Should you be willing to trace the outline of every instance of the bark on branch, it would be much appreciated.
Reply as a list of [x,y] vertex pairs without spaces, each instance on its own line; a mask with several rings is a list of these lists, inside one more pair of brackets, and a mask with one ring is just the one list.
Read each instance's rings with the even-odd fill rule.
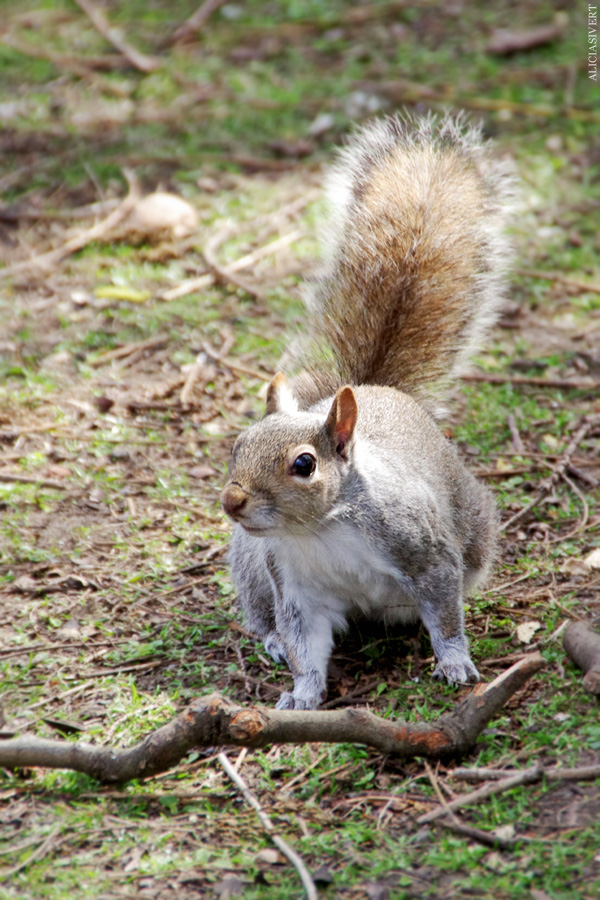
[[570,622],[565,631],[563,641],[565,651],[571,659],[584,673],[582,683],[586,691],[600,697],[600,634],[593,630],[591,626],[584,621]]
[[412,723],[381,718],[366,710],[352,708],[330,711],[300,711],[240,706],[217,694],[196,699],[178,716],[129,749],[118,749],[25,736],[0,742],[0,766],[64,768],[83,772],[105,783],[122,783],[135,779],[152,777],[173,767],[194,748],[233,745],[260,748],[274,743],[293,744],[312,742],[338,743],[343,742],[367,744],[387,754],[399,755],[405,758],[424,757],[436,759],[462,756],[474,745],[480,732],[524,683],[545,665],[544,659],[537,653],[518,662],[490,683],[477,685],[453,710],[433,723]]

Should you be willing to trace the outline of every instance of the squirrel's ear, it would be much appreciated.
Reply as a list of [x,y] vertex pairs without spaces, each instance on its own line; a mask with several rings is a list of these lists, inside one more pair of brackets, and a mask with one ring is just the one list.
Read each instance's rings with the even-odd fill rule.
[[270,383],[267,390],[266,405],[266,415],[279,412],[291,414],[298,412],[298,404],[290,389],[285,376],[282,372],[278,372],[274,377]]
[[357,420],[358,410],[355,394],[351,387],[345,386],[337,390],[331,408],[326,421],[325,426],[331,438],[336,451],[339,455],[344,456],[346,449],[352,438]]

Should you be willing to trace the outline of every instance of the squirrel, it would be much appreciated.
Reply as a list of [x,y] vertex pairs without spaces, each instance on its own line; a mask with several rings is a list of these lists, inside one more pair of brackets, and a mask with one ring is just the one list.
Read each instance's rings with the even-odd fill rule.
[[327,184],[330,212],[322,267],[306,287],[306,333],[289,355],[287,368],[301,371],[289,379],[280,371],[268,386],[265,416],[238,437],[233,448],[228,480],[220,496],[224,511],[236,523],[228,559],[248,626],[276,662],[287,662],[294,679],[293,692],[282,692],[278,709],[316,709],[323,700],[334,634],[343,630],[352,617],[362,615],[385,624],[422,621],[428,631],[436,661],[433,678],[459,684],[480,680],[470,656],[464,626],[463,598],[484,582],[495,557],[498,526],[496,505],[490,492],[466,469],[455,447],[439,428],[440,403],[495,320],[502,302],[509,245],[504,233],[514,184],[508,165],[492,158],[480,130],[459,116],[378,119],[356,133],[331,170]]

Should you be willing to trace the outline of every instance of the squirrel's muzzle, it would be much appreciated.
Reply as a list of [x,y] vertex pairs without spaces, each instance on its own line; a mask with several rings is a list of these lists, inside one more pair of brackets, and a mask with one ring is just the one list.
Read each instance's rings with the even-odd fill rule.
[[247,503],[249,496],[247,492],[236,483],[231,483],[226,485],[221,494],[221,503],[227,515],[236,522],[243,516],[243,511]]

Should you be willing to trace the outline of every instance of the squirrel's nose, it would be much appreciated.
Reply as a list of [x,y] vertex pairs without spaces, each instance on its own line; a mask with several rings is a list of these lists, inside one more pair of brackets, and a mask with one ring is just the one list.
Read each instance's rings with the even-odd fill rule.
[[238,485],[234,483],[226,486],[221,493],[221,503],[227,515],[236,520],[240,518],[248,499],[248,494]]

